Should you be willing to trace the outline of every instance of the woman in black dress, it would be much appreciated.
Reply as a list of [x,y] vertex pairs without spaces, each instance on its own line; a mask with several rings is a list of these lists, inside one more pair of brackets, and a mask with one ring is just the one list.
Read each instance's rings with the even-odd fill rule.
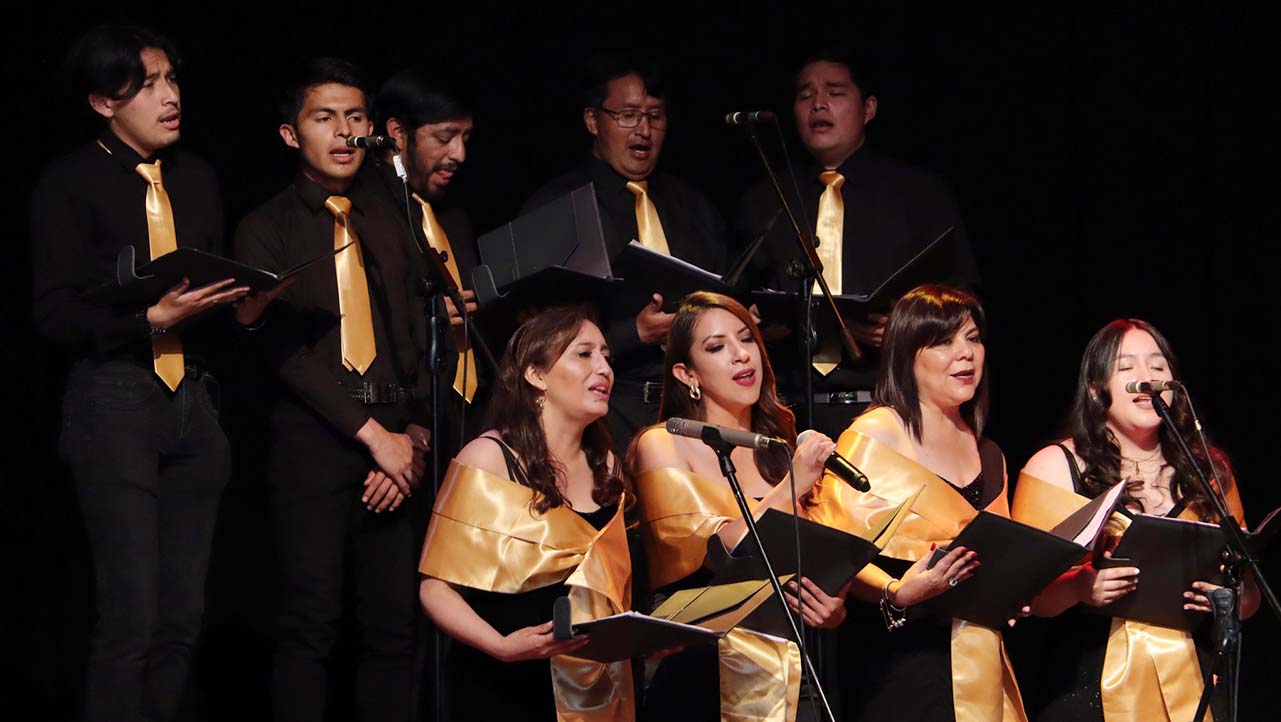
[[546,310],[523,324],[510,341],[503,358],[484,433],[464,447],[452,463],[435,505],[423,552],[420,598],[424,609],[438,627],[456,640],[446,661],[450,720],[631,720],[634,716],[630,663],[603,665],[569,657],[585,640],[555,641],[551,623],[554,599],[569,596],[576,622],[627,610],[630,606],[630,569],[623,516],[624,485],[603,423],[614,378],[602,332],[581,308]]
[[876,561],[857,576],[850,594],[881,607],[852,607],[840,646],[856,652],[842,655],[843,703],[847,719],[978,720],[1021,722],[1027,719],[999,631],[944,617],[919,604],[969,580],[982,563],[974,552],[958,546],[929,569],[926,563],[936,548],[945,547],[980,510],[1008,516],[1004,459],[998,446],[981,435],[987,410],[983,308],[970,293],[929,284],[912,290],[897,303],[887,325],[873,407],[856,419],[838,441],[837,451],[870,477],[871,491],[860,494],[845,485],[824,483],[818,488],[815,521],[854,531],[883,519],[901,504],[914,499],[911,510]]
[[[1114,320],[1093,336],[1084,353],[1065,439],[1042,449],[1027,462],[1019,481],[1015,507],[1016,517],[1038,526],[1050,526],[1069,514],[1085,499],[1093,498],[1120,481],[1126,484],[1120,502],[1129,514],[1149,514],[1214,522],[1213,507],[1199,487],[1190,463],[1176,446],[1174,433],[1184,436],[1203,470],[1214,467],[1233,516],[1242,521],[1242,509],[1226,456],[1213,446],[1210,459],[1197,442],[1189,408],[1168,391],[1161,396],[1172,407],[1175,429],[1163,424],[1147,393],[1126,393],[1127,382],[1174,379],[1177,366],[1168,342],[1155,328],[1140,319]],[[1202,689],[1195,642],[1186,632],[1080,612],[1078,604],[1100,607],[1125,596],[1139,584],[1139,570],[1133,567],[1097,569],[1090,562],[1067,572],[1039,596],[1032,610],[1039,616],[1063,615],[1050,637],[1043,683],[1048,696],[1037,720],[1179,720],[1193,717]],[[1215,586],[1198,581],[1184,593],[1184,609],[1212,612],[1206,595]],[[1248,579],[1241,605],[1243,616],[1250,616],[1259,606],[1258,588]]]

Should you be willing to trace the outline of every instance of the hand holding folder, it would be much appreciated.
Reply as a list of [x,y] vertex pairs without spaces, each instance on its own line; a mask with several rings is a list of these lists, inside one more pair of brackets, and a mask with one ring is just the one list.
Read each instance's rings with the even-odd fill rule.
[[[1049,584],[1089,553],[1097,540],[1121,493],[1124,485],[1118,484],[1105,493],[1100,495],[1048,532],[989,512],[980,512],[958,535],[949,548],[963,546],[977,553],[983,567],[973,577],[925,603],[925,607],[945,615],[962,619],[998,630]],[[941,560],[949,549],[940,548],[932,555],[931,564]]]

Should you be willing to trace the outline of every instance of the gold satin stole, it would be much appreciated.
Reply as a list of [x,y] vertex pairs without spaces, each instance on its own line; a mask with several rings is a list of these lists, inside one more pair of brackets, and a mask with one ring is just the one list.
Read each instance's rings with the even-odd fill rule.
[[[569,507],[556,507],[540,515],[531,510],[535,492],[519,483],[452,461],[436,500],[421,556],[419,572],[446,582],[490,592],[520,593],[563,582],[569,586],[573,622],[578,623],[626,611],[631,607],[630,590],[631,572],[622,499],[612,520],[599,532]],[[635,708],[630,660],[606,664],[562,655],[551,659],[551,678],[560,722],[633,722]]]
[[[1203,690],[1203,682],[1195,647],[1190,632],[1120,618],[1112,618],[1100,682],[1104,716],[1109,720],[1133,720],[1179,722],[1193,718]],[[1013,503],[1013,519],[1048,530],[1088,503],[1091,499],[1024,473],[1019,476]],[[1240,521],[1244,516],[1236,485],[1232,483],[1226,494],[1230,513]],[[1128,527],[1131,519],[1114,512],[1104,532],[1119,535]],[[1193,510],[1186,509],[1178,518],[1198,520]]]
[[[722,722],[795,722],[801,678],[799,647],[788,640],[733,626],[762,603],[777,604],[769,581],[712,587],[709,594],[699,594],[699,590],[679,591],[664,605],[694,618],[704,618],[732,603],[734,610],[699,623],[717,631],[731,630],[719,643],[718,655]],[[739,507],[727,482],[711,480],[688,470],[666,467],[641,472],[635,479],[640,515],[640,531],[649,562],[651,582],[656,589],[684,578],[703,567],[708,541],[726,525],[741,518]],[[748,507],[755,514],[757,503],[748,498]],[[703,605],[700,611],[691,605]]]
[[[815,487],[815,505],[810,517],[817,522],[855,534],[880,526],[915,494],[920,494],[884,548],[883,555],[912,563],[931,553],[931,545],[947,546],[978,513],[951,484],[912,460],[864,434],[848,428],[839,438],[836,451],[865,473],[871,481],[871,492],[861,493],[827,473]],[[999,631],[954,618],[951,628],[952,697],[957,722],[1023,722],[1027,720],[1017,682]],[[984,510],[1009,517],[1009,508],[1004,489]],[[871,577],[881,586],[890,579],[889,575],[870,565],[860,576]]]

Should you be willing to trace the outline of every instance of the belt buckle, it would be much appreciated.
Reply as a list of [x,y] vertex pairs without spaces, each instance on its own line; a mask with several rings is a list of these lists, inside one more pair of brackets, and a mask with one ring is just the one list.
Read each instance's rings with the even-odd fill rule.
[[[662,393],[662,384],[653,382],[643,382],[642,387],[642,402],[646,404],[656,404],[660,401]],[[651,396],[651,390],[655,390],[653,396]]]

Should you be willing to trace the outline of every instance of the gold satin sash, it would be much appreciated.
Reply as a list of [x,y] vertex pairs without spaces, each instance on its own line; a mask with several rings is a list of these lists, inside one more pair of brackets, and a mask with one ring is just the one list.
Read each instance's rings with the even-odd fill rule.
[[[1100,682],[1102,703],[1106,719],[1179,722],[1193,718],[1203,690],[1203,682],[1194,643],[1189,632],[1122,618],[1112,618]],[[1088,503],[1090,499],[1023,472],[1019,477],[1014,500],[1014,519],[1047,530]],[[1227,491],[1229,510],[1237,519],[1244,519],[1234,483]],[[1122,533],[1131,519],[1114,513],[1108,524],[1108,532]],[[1196,520],[1192,510],[1185,510],[1178,518]]]
[[[861,494],[827,474],[816,486],[816,508],[810,515],[818,522],[856,534],[880,525],[914,494],[920,494],[881,553],[891,558],[914,562],[931,553],[931,545],[946,546],[978,513],[952,485],[924,467],[874,439],[849,428],[839,438],[836,451],[871,478],[872,491]],[[1020,691],[999,631],[954,618],[951,629],[952,697],[957,722],[983,721],[1026,722]],[[1004,490],[984,509],[989,512],[1009,517],[1008,502]],[[891,578],[881,570],[870,572],[886,581]]]
[[[533,490],[478,468],[465,465],[452,461],[435,503],[420,562],[419,572],[451,583],[491,592],[521,593],[564,581],[568,585],[574,623],[623,612],[630,608],[630,559],[627,548],[623,498],[613,519],[599,532],[569,507],[557,507],[538,515],[532,512]],[[560,722],[634,721],[634,700],[630,660],[606,664],[561,655],[551,659],[551,678]]]
[[[651,582],[657,589],[685,577],[703,567],[708,541],[725,525],[742,517],[728,483],[714,481],[687,470],[665,467],[641,472],[635,480],[640,512],[640,528],[649,562]],[[790,641],[737,627],[718,642],[718,654],[722,722],[794,722],[799,701],[801,665],[798,646]],[[765,588],[743,606],[754,608],[762,603],[772,603],[773,590]],[[756,503],[748,498],[749,509],[755,512]]]

